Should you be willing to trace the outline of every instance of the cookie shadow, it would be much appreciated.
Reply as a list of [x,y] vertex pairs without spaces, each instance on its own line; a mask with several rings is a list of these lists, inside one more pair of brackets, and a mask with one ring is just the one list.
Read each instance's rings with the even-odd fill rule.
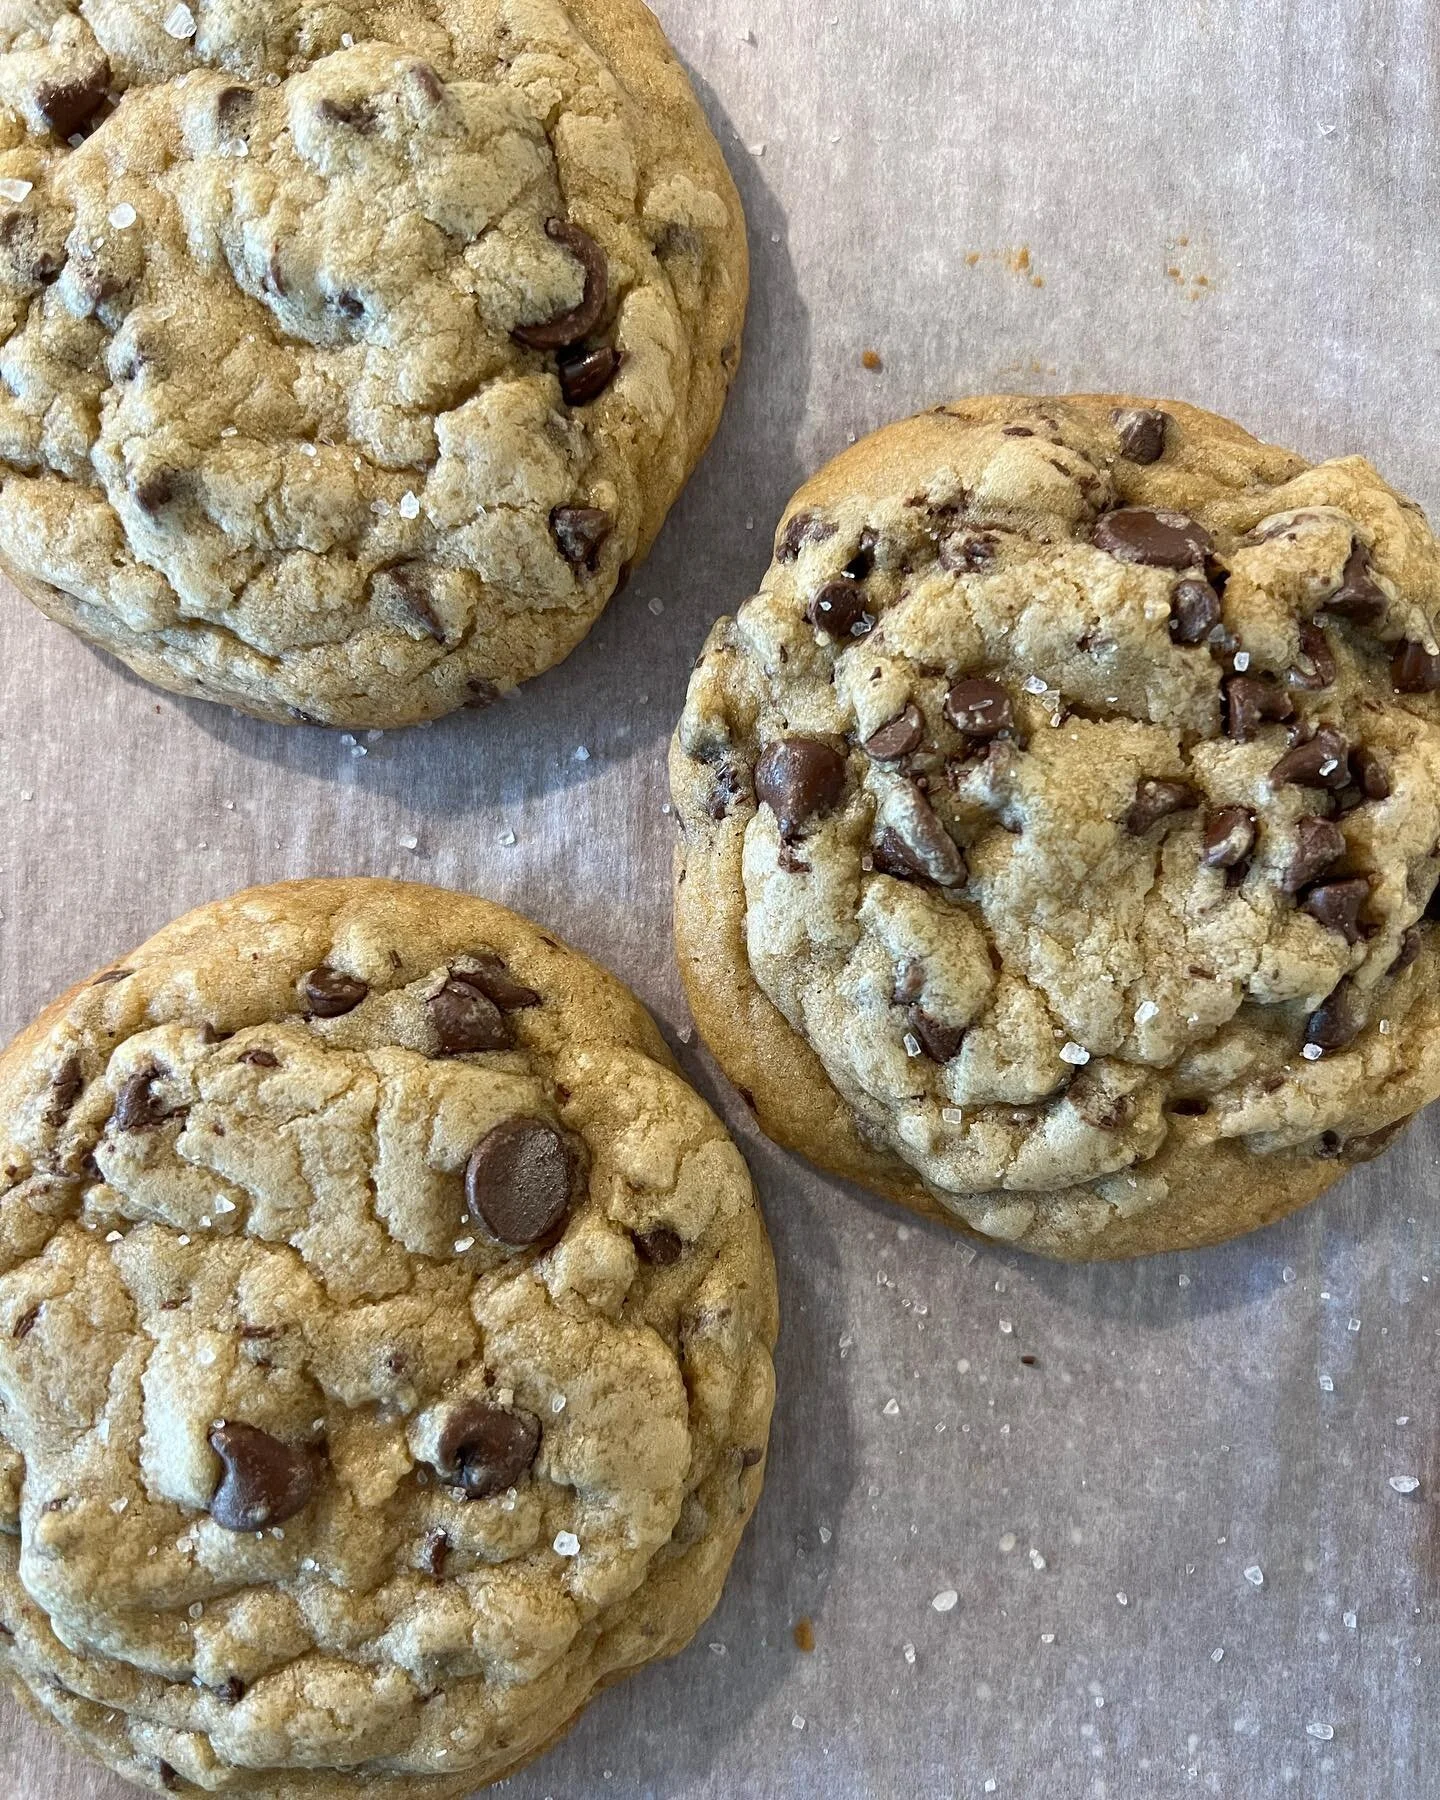
[[818,1535],[821,1524],[838,1520],[856,1476],[857,1459],[845,1387],[833,1379],[834,1347],[844,1327],[842,1285],[823,1206],[794,1181],[784,1153],[753,1135],[744,1144],[774,1245],[781,1298],[781,1330],[776,1356],[777,1394],[764,1491],[736,1555],[720,1603],[687,1649],[601,1693],[560,1745],[503,1786],[517,1800],[556,1800],[598,1794],[647,1798],[699,1790],[717,1768],[725,1768],[731,1793],[764,1792],[765,1769],[752,1761],[752,1743],[773,1741],[771,1730],[747,1727],[774,1699],[775,1690],[806,1656],[794,1643],[794,1628],[801,1619],[813,1619],[824,1654],[826,1593],[844,1547],[838,1529],[828,1544]]
[[[714,94],[692,70],[691,75],[742,194],[749,230],[753,280],[742,362],[714,440],[673,508],[649,556],[568,659],[488,710],[456,713],[429,725],[377,734],[265,723],[204,700],[164,697],[185,722],[232,757],[271,764],[298,780],[345,785],[427,817],[459,822],[584,788],[607,772],[665,744],[682,705],[689,672],[714,619],[752,593],[772,556],[773,528],[802,475],[799,438],[809,387],[810,324],[788,248],[786,217]],[[94,652],[142,700],[153,691],[112,657]]]

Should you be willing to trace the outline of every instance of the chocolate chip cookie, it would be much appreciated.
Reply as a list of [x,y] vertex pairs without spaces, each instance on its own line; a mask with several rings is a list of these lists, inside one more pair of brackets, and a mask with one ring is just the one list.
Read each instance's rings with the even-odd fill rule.
[[680,823],[675,906],[681,965],[698,1024],[770,1134],[836,1172],[986,1236],[1069,1258],[1125,1255],[1214,1242],[1262,1224],[1313,1198],[1440,1093],[1440,941],[1431,922],[1440,867],[1440,552],[1422,513],[1356,455],[1312,465],[1192,406],[1119,397],[994,398],[949,405],[860,442],[801,489],[784,517],[762,592],[716,626],[694,675],[670,763]]
[[203,9],[115,0],[98,9],[18,12],[0,38],[0,564],[38,606],[161,686],[281,721],[391,727],[486,703],[569,654],[649,543],[713,432],[738,357],[748,275],[741,203],[685,76],[641,0],[208,1]]
[[196,911],[54,1003],[0,1058],[0,1667],[24,1700],[111,1767],[153,1791],[448,1800],[519,1766],[566,1726],[597,1686],[682,1646],[711,1609],[761,1484],[772,1399],[776,1296],[769,1247],[744,1163],[715,1118],[678,1075],[651,1020],[618,982],[527,921],[478,899],[402,883],[350,880],[260,888]]

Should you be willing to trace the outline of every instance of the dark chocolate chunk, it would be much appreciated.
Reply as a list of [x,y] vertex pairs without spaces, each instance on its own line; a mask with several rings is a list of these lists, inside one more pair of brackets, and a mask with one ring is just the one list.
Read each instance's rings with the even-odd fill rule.
[[1239,742],[1248,742],[1263,721],[1286,721],[1294,716],[1294,704],[1287,692],[1269,677],[1238,675],[1227,680],[1224,685],[1227,712],[1226,727],[1229,736]]
[[670,1227],[660,1226],[645,1232],[634,1233],[633,1239],[636,1249],[642,1260],[651,1265],[663,1267],[672,1265],[679,1261],[684,1251],[684,1244],[679,1234]]
[[231,1675],[227,1680],[214,1690],[218,1698],[230,1705],[238,1704],[246,1692],[246,1684],[239,1676]]
[[585,506],[561,506],[554,509],[550,516],[551,529],[561,554],[572,567],[583,568],[592,573],[597,569],[600,550],[614,530],[614,519],[603,509]]
[[1181,513],[1140,507],[1126,507],[1101,515],[1093,528],[1092,541],[1096,547],[1122,561],[1150,566],[1180,569],[1203,568],[1213,542],[1209,533],[1200,523]]
[[361,979],[344,973],[326,964],[322,964],[303,977],[303,991],[310,1011],[314,1016],[327,1019],[347,1014],[356,1008],[369,994],[369,985]]
[[1311,1014],[1306,1026],[1305,1042],[1326,1051],[1344,1049],[1358,1036],[1364,1022],[1362,1010],[1350,979],[1346,977],[1335,989],[1321,1007]]
[[608,264],[604,251],[586,231],[563,219],[551,218],[546,225],[547,235],[566,249],[581,263],[585,277],[582,299],[577,306],[546,321],[516,327],[511,335],[523,346],[537,350],[557,350],[580,342],[600,323],[608,300]]
[[12,1330],[11,1335],[13,1341],[22,1340],[28,1336],[40,1319],[43,1303],[39,1303],[29,1308],[18,1320]]
[[1294,745],[1270,770],[1269,779],[1272,785],[1294,784],[1314,788],[1340,789],[1349,783],[1349,746],[1343,734],[1333,727],[1321,725],[1310,740]]
[[278,1058],[270,1051],[260,1046],[253,1046],[243,1051],[237,1061],[258,1067],[273,1068],[278,1066]]
[[45,1123],[52,1127],[59,1127],[68,1116],[85,1085],[83,1071],[78,1054],[70,1053],[52,1074],[50,1099],[45,1112]]
[[377,117],[374,103],[369,97],[360,97],[347,101],[341,101],[323,96],[316,104],[315,113],[324,123],[340,125],[365,135],[374,129]]
[[441,1528],[433,1528],[426,1533],[422,1542],[420,1558],[421,1565],[425,1572],[438,1579],[443,1577],[451,1546],[448,1534]]
[[175,499],[177,491],[175,472],[164,469],[156,469],[143,476],[131,475],[128,481],[128,490],[135,503],[144,513],[153,516]]
[[477,966],[470,968],[455,968],[450,971],[450,981],[465,984],[477,989],[503,1012],[521,1010],[541,1005],[540,993],[514,978],[502,959],[494,953],[477,953],[472,959]]
[[1133,835],[1141,836],[1162,820],[1172,815],[1196,808],[1201,803],[1198,793],[1188,782],[1147,778],[1138,783],[1135,796],[1125,818],[1126,829]]
[[710,818],[718,822],[728,817],[734,805],[748,790],[748,780],[743,770],[735,763],[724,763],[716,770],[713,786],[706,803],[706,810]]
[[872,866],[876,872],[898,879],[926,878],[926,868],[891,827],[885,827],[873,845],[871,854]]
[[215,96],[216,124],[222,134],[231,137],[240,136],[247,128],[252,114],[256,96],[253,89],[232,85],[224,88]]
[[1321,691],[1333,685],[1336,675],[1336,663],[1323,627],[1313,621],[1305,621],[1299,626],[1300,662],[1286,673],[1290,687],[1309,691]]
[[1378,802],[1388,798],[1393,790],[1385,761],[1369,746],[1359,745],[1350,750],[1349,757],[1350,776],[1365,799]]
[[1346,852],[1346,841],[1340,828],[1329,820],[1307,815],[1296,822],[1296,850],[1281,880],[1282,890],[1289,894],[1296,894],[1308,886]]
[[133,1131],[151,1128],[163,1122],[168,1115],[163,1103],[154,1092],[154,1082],[160,1078],[162,1072],[153,1064],[127,1078],[118,1092],[113,1117],[116,1128],[121,1131]]
[[957,730],[970,738],[982,741],[990,739],[1013,726],[1014,718],[1012,702],[1008,693],[998,682],[985,678],[964,678],[953,685],[946,696],[944,711]]
[[1169,415],[1162,410],[1117,408],[1111,414],[1118,431],[1122,456],[1136,464],[1149,465],[1159,460],[1164,454]]
[[1440,691],[1440,654],[1429,651],[1421,644],[1412,640],[1406,640],[1399,645],[1392,660],[1392,683],[1398,693],[1429,693]]
[[1398,953],[1387,972],[1392,976],[1400,975],[1418,959],[1422,946],[1422,933],[1419,926],[1412,926],[1404,933]]
[[907,1026],[927,1057],[938,1064],[948,1063],[959,1053],[965,1034],[964,1028],[950,1025],[936,1018],[918,1005],[912,1005],[906,1015]]
[[873,572],[875,564],[875,554],[879,541],[878,535],[872,528],[866,527],[862,531],[855,553],[845,567],[844,574],[857,581],[864,581]]
[[611,346],[603,346],[560,360],[558,371],[563,399],[568,406],[577,407],[590,403],[606,390],[618,372],[623,359],[621,353]]
[[865,590],[849,577],[841,577],[827,583],[813,598],[807,610],[806,617],[809,623],[838,641],[854,640],[868,635],[874,629],[875,617],[869,609]]
[[438,1472],[447,1484],[460,1488],[472,1501],[490,1497],[517,1485],[532,1466],[541,1444],[540,1420],[527,1411],[477,1399],[458,1404],[442,1430],[437,1448]]
[[1357,543],[1353,548],[1344,568],[1341,586],[1324,604],[1326,610],[1334,611],[1359,625],[1377,624],[1386,614],[1388,603],[1383,591],[1373,579],[1368,551]]
[[998,559],[997,539],[982,533],[965,532],[952,534],[939,543],[938,558],[940,566],[953,573],[973,573],[992,567]]
[[758,800],[773,810],[782,840],[793,840],[811,818],[834,807],[844,791],[846,770],[845,759],[829,745],[811,738],[795,737],[778,740],[765,749],[755,769],[755,787]]
[[1245,863],[1254,850],[1257,834],[1255,817],[1243,807],[1229,807],[1221,810],[1208,817],[1204,828],[1202,861],[1205,867],[1234,870]]
[[911,701],[899,715],[874,733],[863,744],[864,751],[872,760],[881,762],[896,761],[914,752],[922,742],[924,734],[924,719],[918,707]]
[[834,536],[838,528],[835,523],[812,511],[800,511],[787,520],[777,539],[775,555],[781,563],[795,562],[805,544],[821,543]]
[[442,1055],[454,1055],[507,1049],[512,1043],[511,1033],[498,1007],[479,988],[451,977],[439,992],[427,999],[426,1008]]
[[469,1212],[496,1242],[512,1247],[526,1247],[543,1241],[560,1226],[582,1193],[583,1174],[580,1153],[567,1134],[543,1119],[514,1115],[495,1126],[473,1150],[466,1169],[466,1195]]
[[1191,646],[1203,643],[1219,623],[1222,615],[1220,596],[1208,581],[1192,578],[1178,583],[1172,592],[1169,631],[1172,641],[1178,644]]
[[89,122],[104,103],[111,79],[111,67],[104,55],[66,80],[43,80],[33,90],[36,109],[48,127],[62,138],[68,138]]
[[210,1516],[223,1529],[238,1532],[259,1531],[281,1523],[301,1511],[313,1495],[315,1480],[314,1461],[308,1451],[295,1449],[265,1431],[246,1423],[228,1420],[211,1429],[208,1442],[223,1465],[224,1474],[209,1506]]
[[1303,898],[1303,907],[1326,928],[1341,933],[1350,945],[1359,942],[1363,934],[1360,927],[1360,914],[1369,897],[1370,883],[1359,877],[1313,886]]

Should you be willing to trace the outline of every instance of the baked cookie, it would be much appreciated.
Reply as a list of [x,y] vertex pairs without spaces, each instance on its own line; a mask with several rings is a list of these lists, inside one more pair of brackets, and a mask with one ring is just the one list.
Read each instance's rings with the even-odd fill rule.
[[678,1075],[650,1018],[620,983],[521,917],[466,895],[392,882],[337,879],[261,888],[197,910],[53,1004],[0,1060],[0,1664],[21,1697],[111,1767],[147,1788],[298,1799],[447,1800],[521,1765],[566,1727],[596,1687],[683,1645],[712,1608],[761,1484],[772,1399],[776,1296],[768,1243],[744,1163],[713,1115]]
[[740,200],[683,72],[641,0],[208,0],[204,7],[113,0],[82,10],[50,0],[11,12],[0,45],[0,563],[36,604],[158,685],[278,720],[385,728],[485,703],[568,655],[651,540],[714,430],[738,358],[748,274]]
[[1119,1256],[1211,1243],[1268,1222],[1314,1197],[1440,1093],[1440,943],[1427,924],[1440,865],[1440,554],[1422,513],[1356,456],[1312,466],[1193,406],[1113,397],[972,399],[893,426],[855,446],[802,488],[784,517],[762,592],[715,628],[693,678],[670,763],[680,825],[675,913],[681,965],[697,1023],[771,1135],[838,1173],[983,1235],[1063,1257]]

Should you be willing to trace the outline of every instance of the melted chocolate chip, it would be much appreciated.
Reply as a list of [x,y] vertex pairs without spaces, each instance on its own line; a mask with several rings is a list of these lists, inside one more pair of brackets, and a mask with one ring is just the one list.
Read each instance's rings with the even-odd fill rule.
[[867,527],[862,531],[855,553],[845,567],[844,574],[857,581],[864,581],[873,572],[875,564],[875,554],[879,541],[878,534],[871,528]]
[[160,469],[143,476],[130,475],[128,482],[128,490],[132,498],[141,511],[152,517],[177,496],[176,477],[172,471]]
[[684,1252],[684,1244],[679,1234],[669,1227],[661,1226],[644,1232],[634,1234],[633,1239],[636,1249],[642,1260],[649,1264],[661,1267],[670,1266],[679,1261]]
[[443,1529],[433,1528],[426,1533],[421,1547],[420,1562],[425,1572],[437,1579],[442,1578],[451,1547],[448,1535]]
[[563,219],[551,218],[546,225],[547,235],[566,249],[581,263],[585,277],[582,299],[577,306],[542,322],[517,327],[512,333],[513,338],[526,347],[541,351],[562,349],[580,342],[600,323],[608,301],[608,264],[604,251],[587,232]]
[[325,123],[343,126],[363,134],[370,132],[376,124],[376,113],[373,101],[364,97],[348,101],[339,101],[324,96],[316,104],[315,111],[318,118]]
[[835,523],[812,511],[800,511],[787,520],[778,537],[775,552],[777,560],[785,564],[796,561],[803,547],[808,544],[823,542],[834,536],[838,528]]
[[501,1406],[477,1399],[457,1405],[442,1431],[437,1448],[438,1472],[449,1485],[459,1487],[469,1499],[476,1500],[499,1494],[517,1485],[533,1464],[541,1442],[540,1420],[526,1410]]
[[613,531],[614,521],[609,513],[599,508],[584,506],[562,506],[554,509],[550,516],[551,529],[561,554],[572,567],[583,568],[592,573],[597,569],[600,550]]
[[1321,726],[1307,742],[1297,744],[1282,756],[1269,772],[1271,785],[1292,784],[1314,788],[1337,789],[1346,786],[1349,780],[1349,747],[1344,735],[1332,726]]
[[83,1071],[78,1055],[73,1053],[66,1057],[52,1075],[50,1100],[45,1113],[45,1123],[53,1128],[61,1125],[68,1116],[85,1085]]
[[1420,955],[1423,940],[1421,929],[1417,926],[1412,926],[1404,933],[1398,954],[1387,972],[1390,976],[1397,976],[1413,965]]
[[902,880],[924,878],[927,874],[924,866],[892,828],[886,826],[872,846],[871,857],[873,868],[878,873]]
[[1117,408],[1111,414],[1119,435],[1121,455],[1136,464],[1151,465],[1164,455],[1169,415],[1160,409],[1131,409]]
[[1312,621],[1305,621],[1299,627],[1301,662],[1287,672],[1287,679],[1291,687],[1309,691],[1321,691],[1333,685],[1336,677],[1336,663],[1323,627]]
[[1440,691],[1440,655],[1427,650],[1422,644],[1408,639],[1400,644],[1392,660],[1392,683],[1398,693],[1429,693]]
[[782,840],[793,840],[811,818],[834,807],[844,791],[846,768],[844,757],[828,745],[812,738],[794,737],[773,742],[763,753],[755,769],[755,789],[758,800],[772,808]]
[[1207,580],[1189,579],[1177,584],[1171,595],[1169,630],[1172,641],[1178,644],[1192,646],[1203,643],[1220,621],[1222,614],[1220,597]]
[[344,973],[326,964],[321,964],[303,978],[303,990],[309,1010],[314,1016],[327,1019],[347,1014],[359,1006],[369,993],[369,985],[359,978]]
[[623,360],[620,352],[609,345],[561,358],[558,369],[563,400],[571,408],[589,404],[606,390],[617,374]]
[[1235,871],[1248,860],[1255,847],[1257,832],[1254,816],[1244,808],[1233,807],[1220,810],[1207,819],[1204,829],[1202,863],[1207,867]]
[[501,698],[501,689],[495,681],[482,677],[472,677],[467,680],[467,697],[464,703],[465,708],[472,710],[484,710],[495,704]]
[[1361,940],[1360,914],[1369,897],[1370,883],[1361,877],[1324,884],[1311,888],[1304,897],[1303,906],[1325,928],[1341,933],[1351,946]]
[[998,542],[990,535],[971,533],[955,533],[945,538],[939,546],[938,559],[941,567],[953,573],[972,573],[991,568],[998,559]]
[[504,1013],[542,1005],[541,995],[537,991],[514,978],[501,958],[493,953],[479,953],[472,959],[476,967],[451,969],[450,979],[477,989]]
[[1363,546],[1355,544],[1344,568],[1341,586],[1324,604],[1326,609],[1337,613],[1360,625],[1375,625],[1385,616],[1388,604],[1385,594],[1372,577],[1369,553]]
[[42,1304],[35,1304],[23,1314],[12,1329],[11,1336],[13,1341],[20,1341],[27,1337],[39,1321],[42,1311]]
[[451,977],[439,992],[426,1001],[427,1012],[442,1055],[455,1055],[506,1049],[512,1044],[511,1034],[498,1007],[476,987]]
[[153,1085],[163,1073],[153,1064],[127,1078],[118,1092],[113,1117],[116,1128],[125,1132],[152,1128],[163,1122],[168,1115],[165,1106],[155,1093]]
[[1135,796],[1125,818],[1126,830],[1140,837],[1162,820],[1175,814],[1196,808],[1200,803],[1199,795],[1188,782],[1147,778],[1138,783]]
[[417,60],[409,66],[406,73],[413,84],[432,105],[437,104],[444,98],[444,85],[438,73],[433,66],[422,60]]
[[906,1015],[907,1026],[929,1059],[941,1065],[949,1062],[959,1053],[965,1034],[964,1028],[952,1026],[936,1018],[918,1005],[912,1005]]
[[1095,525],[1091,539],[1097,548],[1124,562],[1177,569],[1202,568],[1213,543],[1210,534],[1200,523],[1179,512],[1130,506],[1100,516]]
[[1344,1049],[1357,1037],[1363,1025],[1363,1014],[1350,980],[1346,978],[1335,989],[1321,1007],[1311,1014],[1306,1026],[1305,1041],[1325,1051]]
[[48,127],[62,138],[68,138],[90,121],[104,103],[111,79],[111,69],[107,58],[101,56],[99,60],[66,81],[41,81],[33,92],[36,109]]
[[549,1122],[532,1117],[512,1116],[494,1127],[473,1150],[466,1169],[466,1199],[471,1215],[496,1242],[518,1249],[542,1242],[560,1226],[581,1194],[582,1182],[581,1159],[572,1139]]
[[1345,838],[1339,827],[1329,820],[1307,815],[1298,821],[1296,827],[1296,847],[1291,861],[1282,878],[1281,885],[1284,892],[1294,895],[1307,887],[1345,853],[1347,847]]
[[1013,706],[1009,694],[998,682],[985,678],[964,678],[950,688],[944,703],[945,714],[961,733],[972,739],[985,741],[1012,727],[1014,722]]
[[268,1068],[278,1067],[278,1059],[271,1051],[259,1046],[247,1048],[236,1060],[254,1066]]
[[918,707],[911,701],[902,713],[871,735],[863,744],[864,751],[872,760],[881,762],[896,761],[914,752],[922,742],[924,734],[924,719]]
[[209,1507],[211,1519],[224,1530],[252,1533],[279,1524],[301,1511],[313,1495],[315,1480],[313,1459],[306,1451],[294,1449],[267,1432],[243,1422],[226,1421],[209,1431],[209,1444],[223,1465],[224,1473]]
[[1365,745],[1358,745],[1349,752],[1349,766],[1351,777],[1365,800],[1377,802],[1389,798],[1392,791],[1390,778],[1385,762],[1374,750]]
[[231,1675],[227,1680],[214,1690],[218,1698],[230,1705],[238,1704],[246,1692],[246,1684],[239,1676]]
[[256,96],[252,89],[232,85],[222,89],[215,97],[216,123],[221,134],[228,137],[240,135],[248,126]]
[[853,640],[867,636],[874,627],[875,617],[869,610],[865,592],[853,579],[842,577],[829,582],[815,595],[807,610],[806,617],[809,623],[838,641]]
[[1237,742],[1248,742],[1263,721],[1284,721],[1294,716],[1294,704],[1286,691],[1269,677],[1233,676],[1224,683],[1226,706],[1226,728],[1229,736]]

